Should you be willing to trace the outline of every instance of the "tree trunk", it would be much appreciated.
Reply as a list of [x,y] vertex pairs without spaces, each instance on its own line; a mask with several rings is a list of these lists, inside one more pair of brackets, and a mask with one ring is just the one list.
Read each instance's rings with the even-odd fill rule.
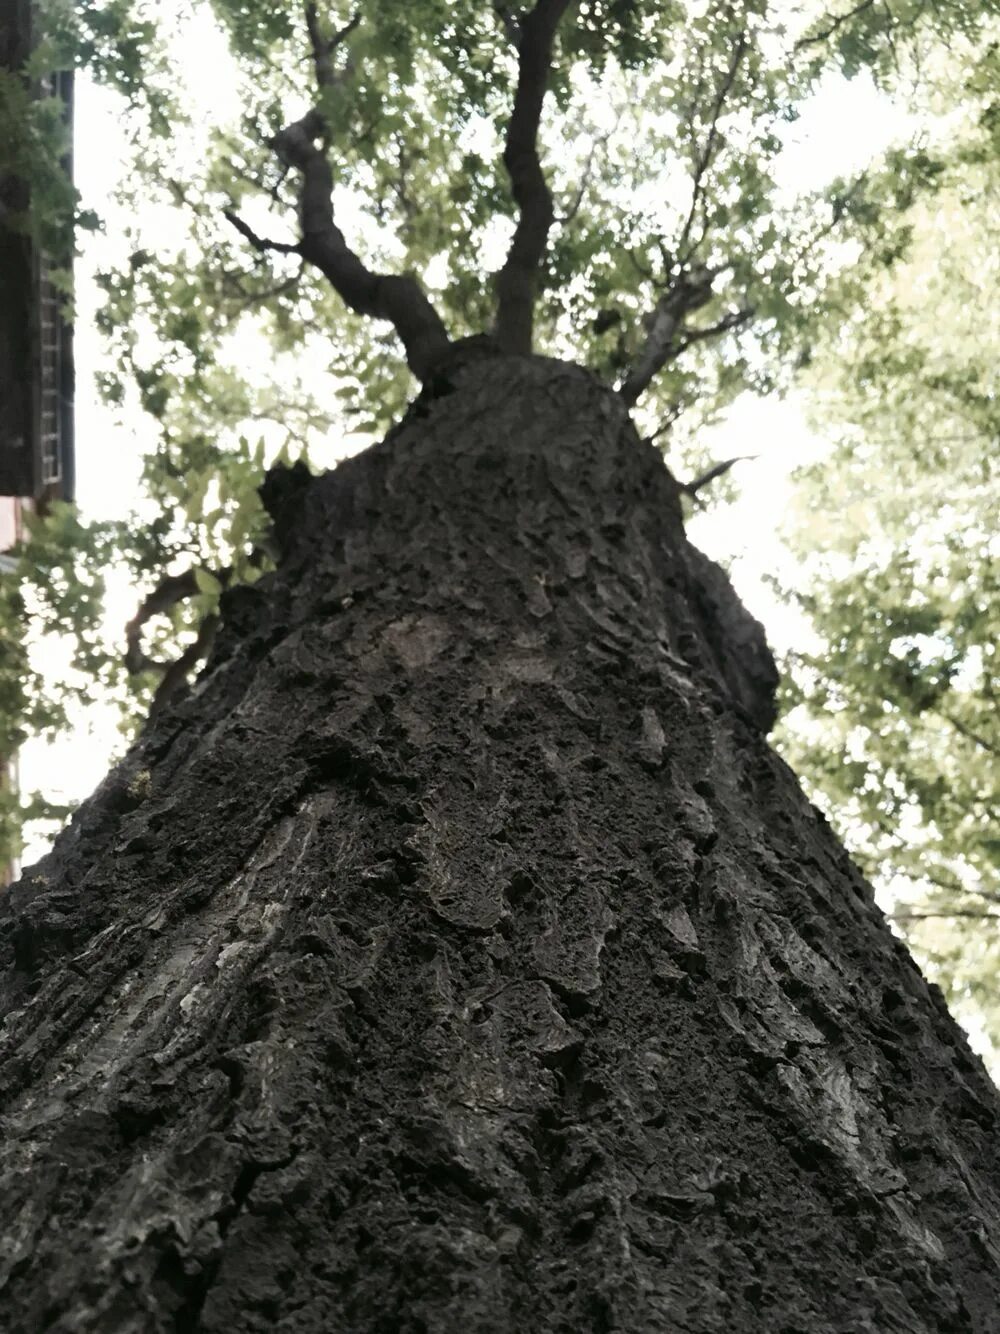
[[1,908],[0,1324],[6,1331],[306,1331],[369,1334],[647,1334],[996,1331],[1000,1318],[1000,1193],[996,1093],[942,1003],[887,928],[866,884],[766,742],[775,672],[761,633],[718,569],[685,542],[675,486],[654,449],[639,442],[620,402],[578,367],[498,356],[442,372],[387,441],[314,482],[297,470],[273,475],[264,491],[285,555],[278,574],[228,594],[216,654],[194,690],[157,720]]

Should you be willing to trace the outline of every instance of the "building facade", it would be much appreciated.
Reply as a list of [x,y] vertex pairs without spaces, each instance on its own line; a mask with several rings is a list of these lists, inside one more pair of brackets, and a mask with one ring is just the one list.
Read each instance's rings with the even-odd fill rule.
[[[32,207],[30,183],[15,175],[0,176],[0,578],[15,578],[16,565],[8,554],[22,536],[26,514],[59,499],[72,500],[74,479],[73,405],[74,387],[72,333],[59,293],[51,280],[49,258],[32,240],[31,229],[25,225]],[[33,0],[5,0],[0,6],[0,69],[17,74],[23,70],[33,44]],[[64,71],[31,85],[32,97],[59,99],[71,130],[73,107],[73,72]],[[16,756],[0,754],[0,788],[16,784]],[[14,868],[0,865],[0,886],[8,882]],[[71,154],[67,154],[62,167],[72,176]],[[18,126],[8,128],[17,137]]]

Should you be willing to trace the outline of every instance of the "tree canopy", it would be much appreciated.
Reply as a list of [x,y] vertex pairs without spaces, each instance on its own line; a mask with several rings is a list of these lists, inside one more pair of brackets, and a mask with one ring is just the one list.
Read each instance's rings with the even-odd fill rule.
[[[95,524],[60,506],[33,523],[17,579],[5,578],[0,616],[0,751],[28,733],[61,729],[95,677],[131,720],[172,691],[209,648],[220,590],[256,578],[269,561],[266,525],[255,487],[274,458],[307,458],[332,431],[360,445],[390,426],[417,382],[439,374],[454,341],[485,334],[508,350],[542,352],[582,362],[615,385],[671,459],[698,464],[698,431],[741,395],[809,383],[824,419],[843,423],[842,441],[808,480],[800,544],[813,574],[802,597],[827,648],[799,662],[792,701],[817,720],[786,743],[834,804],[861,822],[872,872],[930,878],[955,912],[996,894],[994,669],[989,603],[995,587],[995,487],[988,465],[997,430],[988,309],[976,315],[987,267],[970,274],[969,255],[988,253],[997,140],[997,0],[769,3],[765,0],[539,0],[534,4],[367,0],[348,6],[232,0],[194,6],[45,2],[31,67],[0,80],[5,170],[29,177],[35,206],[26,219],[54,249],[66,245],[75,208],[59,168],[57,117],[30,93],[39,70],[78,66],[125,98],[133,146],[119,261],[101,275],[100,331],[111,351],[100,388],[111,405],[138,406],[157,426],[137,514]],[[915,109],[920,136],[846,178],[801,191],[781,175],[789,130],[824,81],[863,76]],[[233,62],[206,117],[184,72],[185,43],[208,18],[223,29]],[[125,566],[145,593],[123,646],[108,635],[102,612],[109,569]],[[32,670],[24,624],[71,636],[74,671],[56,683]],[[1,841],[13,847],[26,814],[45,813],[42,800],[7,801]]]
[[831,454],[802,477],[794,542],[804,562],[795,597],[808,613],[823,646],[792,663],[785,740],[794,764],[823,791],[869,875],[893,889],[897,917],[945,983],[958,1010],[985,1012],[992,1033],[1000,1032],[996,914],[1000,899],[1000,730],[997,723],[998,559],[996,516],[1000,509],[996,351],[1000,337],[992,295],[997,276],[997,46],[987,45],[976,63],[960,69],[943,61],[933,93],[952,113],[949,137],[926,145],[931,185],[897,220],[898,238],[890,256],[866,254],[849,278],[869,294],[869,306],[826,334],[817,358],[815,410],[835,444]]

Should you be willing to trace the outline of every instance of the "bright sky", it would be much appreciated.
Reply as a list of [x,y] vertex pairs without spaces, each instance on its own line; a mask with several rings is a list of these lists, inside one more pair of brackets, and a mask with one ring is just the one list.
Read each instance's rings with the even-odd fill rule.
[[[690,527],[693,538],[707,553],[730,564],[736,586],[750,609],[763,621],[777,650],[803,639],[803,627],[766,587],[763,576],[787,570],[789,558],[776,532],[791,492],[790,471],[824,448],[808,431],[798,401],[744,397],[705,441],[707,458],[722,459],[738,454],[759,454],[758,460],[737,465],[738,500],[721,511],[696,516]],[[113,221],[106,235],[88,237],[78,266],[77,381],[77,468],[79,505],[88,517],[111,517],[126,513],[136,501],[140,454],[154,442],[151,429],[137,414],[123,424],[98,398],[94,381],[102,352],[92,325],[99,298],[93,276],[122,243]],[[859,168],[907,129],[903,116],[861,77],[850,84],[831,78],[790,130],[782,166],[789,188],[812,188]],[[40,788],[70,800],[83,799],[105,775],[113,749],[121,745],[112,712],[96,703],[72,739],[51,746],[32,742],[21,752],[21,777],[24,789]],[[123,122],[116,98],[79,79],[76,102],[76,174],[84,205],[107,215],[127,157]],[[222,37],[193,10],[195,31],[184,44],[189,56],[187,75],[191,90],[211,89],[211,105],[218,116],[220,99],[236,98],[223,76],[228,61]],[[139,599],[123,578],[113,589],[108,621],[117,634],[134,612]],[[47,841],[38,838],[26,850],[26,864],[43,854]]]

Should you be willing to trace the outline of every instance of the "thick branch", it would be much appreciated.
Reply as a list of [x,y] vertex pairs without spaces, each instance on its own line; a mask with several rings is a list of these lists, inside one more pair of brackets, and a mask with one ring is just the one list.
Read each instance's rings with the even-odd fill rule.
[[[247,224],[229,212],[227,218],[258,251],[272,250],[296,254],[319,269],[350,308],[363,316],[390,321],[402,341],[409,367],[420,380],[426,379],[436,361],[451,343],[444,325],[414,275],[381,274],[368,268],[347,243],[346,238],[333,219],[333,178],[325,144],[328,128],[324,114],[315,107],[299,120],[286,126],[272,139],[272,146],[283,166],[300,172],[299,203],[300,240],[293,245],[272,242],[257,236]],[[361,20],[359,15],[328,39],[322,35],[315,3],[306,3],[305,15],[317,80],[321,93],[332,89],[349,72],[350,66],[335,74],[331,58]]]
[[167,666],[151,700],[148,716],[152,717],[161,710],[167,701],[186,680],[189,674],[203,658],[207,657],[212,647],[220,621],[217,615],[209,615],[202,621],[195,639],[180,655],[176,660]]
[[554,216],[552,197],[538,155],[537,139],[541,113],[548,82],[557,25],[572,0],[537,0],[536,7],[521,20],[518,48],[518,82],[503,155],[519,217],[507,258],[497,277],[497,305],[496,339],[503,351],[529,355],[532,349],[533,321],[538,275]]
[[682,273],[660,297],[646,322],[647,330],[646,337],[632,367],[617,388],[628,407],[633,406],[660,369],[682,350],[683,342],[680,336],[687,314],[705,305],[712,297],[713,272],[704,269],[688,275]]
[[312,49],[317,82],[321,89],[334,85],[336,80],[331,58],[333,54],[346,40],[361,22],[361,12],[356,13],[348,23],[328,38],[323,36],[319,21],[317,7],[311,0],[305,7],[306,25]]
[[130,674],[135,674],[150,667],[162,669],[166,664],[148,657],[142,647],[141,641],[142,627],[155,615],[167,611],[178,603],[197,594],[198,586],[194,570],[190,569],[178,575],[165,576],[153,591],[145,599],[134,616],[125,627],[126,644],[125,665]]
[[413,275],[382,275],[368,268],[351,248],[334,220],[332,199],[333,177],[325,150],[315,142],[325,129],[323,117],[314,109],[299,121],[287,126],[273,139],[273,146],[283,162],[301,172],[299,199],[301,238],[295,252],[319,269],[350,308],[363,315],[392,322],[404,346],[408,364],[418,378],[424,379],[450,342],[445,326]]

